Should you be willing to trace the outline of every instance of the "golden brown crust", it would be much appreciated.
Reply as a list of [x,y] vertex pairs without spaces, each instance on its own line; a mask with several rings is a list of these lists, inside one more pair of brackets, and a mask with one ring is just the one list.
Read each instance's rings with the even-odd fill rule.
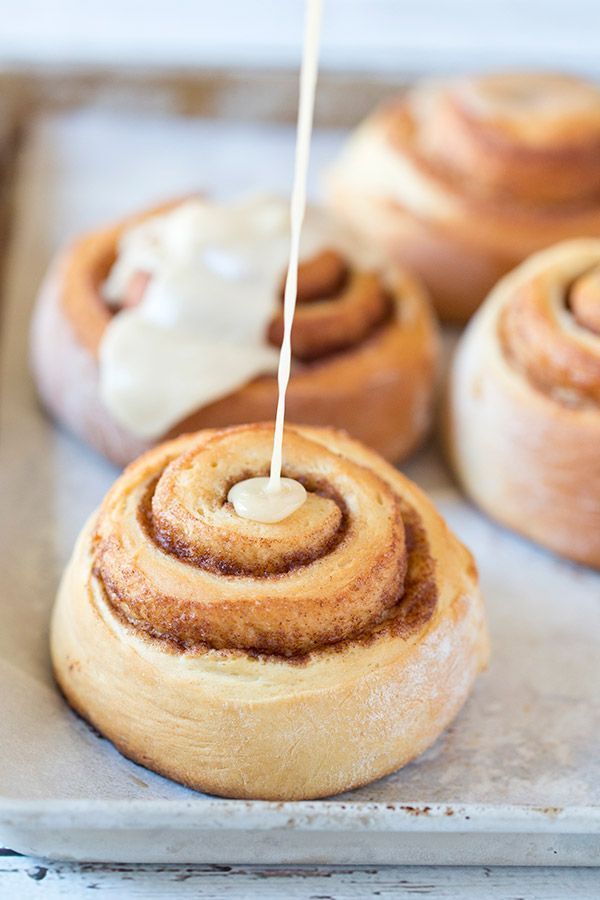
[[[599,265],[590,270],[582,269],[582,273],[564,278],[555,271],[542,272],[525,283],[506,304],[499,321],[499,333],[504,351],[513,363],[537,387],[557,400],[570,405],[600,404],[600,341],[590,340],[592,330],[587,328],[587,323],[600,309],[600,296],[595,296],[592,287],[600,269]],[[578,314],[571,318],[570,297],[574,297],[574,301]]]
[[[374,454],[343,435],[327,429],[294,428],[287,434],[288,465],[333,467],[327,477],[343,488],[352,521],[361,526],[342,564],[337,550],[277,577],[232,577],[201,571],[143,543],[149,539],[138,527],[128,499],[170,459],[194,467],[205,491],[218,443],[230,440],[248,450],[255,441],[258,454],[267,426],[255,426],[222,433],[182,437],[150,452],[123,473],[100,510],[84,529],[59,593],[52,624],[52,656],[57,679],[70,703],[131,758],[190,786],[229,796],[289,799],[323,796],[368,782],[407,762],[433,741],[462,705],[475,677],[487,660],[487,639],[474,562],[416,487]],[[122,596],[115,606],[102,587],[102,543],[114,536],[130,548],[130,579],[141,569],[165,590],[163,608],[159,601],[132,618]],[[400,562],[402,586],[383,619],[373,605],[368,624],[357,622],[348,585],[352,579],[360,593],[359,575],[369,579],[374,553]],[[226,646],[215,648],[205,643],[186,648],[178,639],[182,609],[172,605],[172,587],[189,603],[205,609],[208,591],[219,590],[228,632]],[[236,646],[249,633],[251,620],[292,656]],[[254,535],[259,555],[265,551],[264,525],[245,523],[247,543]],[[289,538],[296,545],[313,541],[310,530],[288,522]],[[224,505],[220,508],[231,532],[231,553],[244,544]],[[277,592],[289,602],[284,620],[270,615],[269,603],[277,604]],[[333,644],[323,625],[339,615],[343,626]],[[215,509],[208,513],[202,500],[198,517],[212,528],[219,515]],[[227,479],[225,470],[215,475],[214,491],[221,494]],[[165,633],[157,634],[152,617],[164,614]],[[297,642],[293,622],[299,634],[312,634],[312,647]],[[177,493],[172,483],[166,491],[169,499]],[[382,505],[370,495],[371,489],[380,493]],[[145,553],[152,554],[152,568],[146,567]],[[406,539],[396,542],[400,523]],[[384,551],[392,527],[396,536]],[[337,591],[339,611],[330,600]],[[273,555],[281,552],[275,535]],[[179,469],[173,477],[189,481]]]
[[[340,271],[339,261],[325,253],[325,260],[318,257],[302,273],[302,298],[295,327],[298,354],[307,360],[296,359],[286,401],[290,420],[345,428],[392,460],[403,457],[413,450],[429,427],[439,351],[437,329],[425,294],[418,282],[404,272],[396,271],[384,290],[378,277],[368,273]],[[115,421],[98,397],[97,349],[111,312],[100,301],[99,287],[115,256],[118,237],[132,220],[80,240],[55,263],[40,294],[33,323],[32,356],[38,387],[47,406],[56,417],[119,465],[130,461],[151,444],[138,439]],[[197,410],[170,430],[167,438],[183,432],[271,419],[277,403],[277,379],[264,375],[231,394]]]
[[571,309],[573,292],[577,285],[589,301],[594,295],[589,280],[595,281],[600,261],[600,241],[591,239],[564,243],[532,257],[499,283],[467,330],[453,363],[447,405],[447,442],[451,461],[467,493],[492,516],[541,544],[569,558],[600,569],[600,335],[577,320]]
[[375,112],[361,127],[333,171],[330,183],[331,202],[353,225],[378,240],[394,260],[410,266],[424,278],[442,318],[457,321],[467,318],[499,278],[529,254],[563,239],[600,234],[600,92],[595,86],[568,76],[528,73],[511,73],[420,85],[399,101]]

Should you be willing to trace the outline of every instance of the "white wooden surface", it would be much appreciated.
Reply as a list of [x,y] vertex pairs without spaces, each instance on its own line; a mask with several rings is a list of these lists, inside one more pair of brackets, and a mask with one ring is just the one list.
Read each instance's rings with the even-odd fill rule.
[[600,896],[600,869],[539,869],[466,867],[440,868],[408,867],[270,868],[239,866],[151,866],[54,863],[14,856],[4,856],[0,854],[0,900],[46,900],[87,898],[129,900],[173,897],[201,900],[254,900],[280,900],[368,900],[372,898],[392,898],[396,900],[414,900],[418,896],[431,900],[594,900]]
[[[159,66],[296,66],[299,60],[302,7],[300,0],[179,0],[105,0],[101,3],[83,3],[79,0],[0,0],[0,64],[66,63],[111,65],[136,64]],[[511,66],[564,68],[598,73],[600,66],[598,43],[600,4],[593,0],[465,0],[325,0],[322,62],[327,68],[396,72],[401,74]]]

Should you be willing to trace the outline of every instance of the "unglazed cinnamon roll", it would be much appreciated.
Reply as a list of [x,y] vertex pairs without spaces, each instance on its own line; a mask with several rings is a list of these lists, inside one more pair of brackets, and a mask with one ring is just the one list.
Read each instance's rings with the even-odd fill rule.
[[350,223],[379,243],[386,252],[421,275],[430,289],[442,319],[465,322],[500,277],[532,253],[563,240],[583,236],[600,236],[600,90],[594,85],[572,77],[551,74],[511,73],[420,83],[396,102],[379,109],[357,129],[330,175],[329,190],[331,205]]
[[475,563],[418,488],[370,450],[338,431],[305,427],[286,429],[282,473],[301,481],[309,492],[305,504],[285,521],[266,525],[238,517],[227,499],[230,487],[246,477],[268,473],[273,437],[273,426],[259,424],[182,436],[149,451],[126,469],[82,532],[60,588],[50,629],[55,675],[69,703],[132,760],[194,788],[237,798],[298,799],[329,795],[364,784],[397,769],[427,748],[458,713],[489,653]]
[[[282,330],[282,282],[288,255],[288,205],[278,198],[260,197],[227,205],[190,198],[79,239],[56,261],[41,291],[33,326],[33,361],[39,389],[46,406],[63,423],[118,464],[125,463],[160,440],[190,430],[271,419],[277,400],[276,370]],[[287,399],[290,420],[343,427],[391,459],[402,458],[418,444],[429,426],[438,347],[436,327],[422,286],[405,272],[381,265],[364,242],[316,208],[308,211],[304,229],[298,303],[293,334],[293,371]]]
[[539,543],[575,561],[600,568],[600,240],[584,239],[558,245],[537,254],[500,281],[470,324],[457,351],[452,370],[447,409],[447,437],[451,461],[467,493],[494,518]]

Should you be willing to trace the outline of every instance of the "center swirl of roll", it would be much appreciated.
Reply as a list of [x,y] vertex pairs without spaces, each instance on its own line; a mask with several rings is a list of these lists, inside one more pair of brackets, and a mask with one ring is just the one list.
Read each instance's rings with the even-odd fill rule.
[[539,273],[521,285],[509,299],[500,320],[500,334],[507,355],[535,386],[569,406],[595,405],[600,403],[600,261],[585,258],[564,267],[558,266]]
[[[299,265],[297,305],[292,336],[292,353],[296,359],[307,362],[353,347],[366,338],[391,315],[393,304],[381,277],[377,273],[354,270],[339,251],[327,249]],[[268,339],[274,346],[280,346],[283,334],[283,309],[274,316],[268,330]]]
[[290,428],[285,433],[283,475],[302,481],[308,492],[306,504],[280,523],[263,524],[239,517],[226,499],[230,487],[243,478],[268,474],[273,432],[271,426],[246,426],[174,442],[161,452],[156,450],[126,471],[109,494],[99,515],[94,545],[94,573],[112,606],[136,627],[185,647],[237,648],[292,656],[360,634],[363,629],[376,626],[402,597],[407,566],[406,539],[400,504],[391,487],[373,472],[329,450]]

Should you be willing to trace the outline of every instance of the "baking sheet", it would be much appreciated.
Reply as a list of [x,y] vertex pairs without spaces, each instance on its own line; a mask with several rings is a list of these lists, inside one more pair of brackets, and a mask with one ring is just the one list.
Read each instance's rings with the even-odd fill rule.
[[[59,577],[79,528],[117,474],[115,469],[52,424],[40,413],[27,367],[27,328],[35,291],[52,251],[71,234],[191,188],[227,194],[265,188],[290,191],[294,132],[286,126],[248,126],[161,116],[135,116],[85,110],[37,120],[30,128],[21,155],[11,244],[5,275],[0,360],[0,622],[0,837],[29,852],[96,858],[210,861],[436,862],[593,863],[600,862],[600,575],[552,557],[489,522],[459,497],[432,443],[404,468],[430,494],[451,525],[476,554],[488,607],[493,645],[493,662],[456,722],[421,759],[387,779],[327,802],[280,805],[214,800],[180,787],[126,760],[67,709],[51,682],[47,645],[49,612]],[[332,130],[316,134],[312,163],[312,194],[318,190],[318,173],[334,155],[343,135]]]

